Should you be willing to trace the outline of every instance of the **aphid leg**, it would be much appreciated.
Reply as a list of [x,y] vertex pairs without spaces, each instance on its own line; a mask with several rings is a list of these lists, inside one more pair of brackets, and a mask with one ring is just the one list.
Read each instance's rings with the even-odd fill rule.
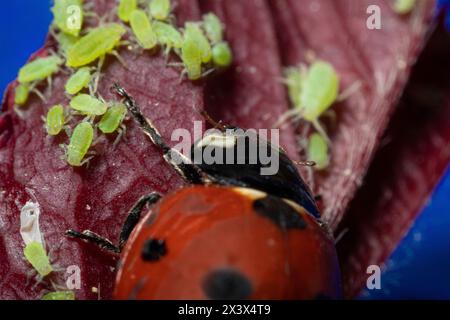
[[58,38],[57,37],[56,30],[55,32],[56,28],[54,24],[52,24],[49,28],[49,33],[54,40],[57,41]]
[[[60,144],[59,146],[63,151],[63,155],[60,156],[60,158],[62,161],[66,161],[67,157],[67,153],[68,147],[66,144]],[[70,140],[70,135],[68,136],[69,138]]]
[[273,128],[278,129],[279,129],[292,118],[293,118],[298,115],[299,115],[299,111],[295,109],[294,109],[287,111],[287,112],[280,116],[280,118],[274,123]]
[[134,43],[132,41],[128,40],[121,40],[118,44],[119,47],[124,46],[129,47],[134,45]]
[[106,23],[108,23],[113,22],[114,18],[116,14],[117,13],[113,10],[109,10],[105,15],[101,16],[100,23],[102,25]]
[[65,124],[67,124],[71,122],[73,118],[73,114],[71,112],[67,112],[67,110],[66,110],[64,115],[65,119],[64,125]]
[[180,62],[171,62],[166,65],[169,67],[184,67],[184,64]]
[[98,85],[100,80],[101,74],[101,70],[103,66],[105,58],[105,56],[103,56],[99,58],[99,59],[96,71],[93,81],[94,85],[92,91],[90,88],[90,93],[91,95],[95,95],[98,89]]
[[312,124],[316,131],[326,140],[329,145],[331,144],[331,141],[326,132],[323,128],[319,121],[320,120],[316,120],[312,122]]
[[72,70],[69,68],[61,68],[60,71],[64,74],[69,76],[73,74],[74,73],[73,70]]
[[119,51],[113,50],[112,49],[111,53],[113,56],[117,58],[117,59],[122,65],[126,70],[129,70],[128,65],[126,63],[123,59],[118,52]]
[[165,57],[165,65],[167,66],[169,65],[169,61],[170,57],[171,47],[167,46],[164,50],[164,53],[163,53]]
[[166,162],[170,164],[188,183],[197,184],[206,184],[211,180],[204,174],[202,172],[200,168],[191,162],[192,161],[178,151],[169,147],[165,142],[156,128],[149,119],[145,118],[135,101],[118,83],[114,83],[113,88],[124,100],[125,105],[136,121],[139,125],[142,131],[150,138],[151,142],[163,152],[163,156]]
[[44,96],[40,91],[35,88],[31,88],[33,89],[30,89],[30,91],[36,94],[42,101],[42,102],[46,104],[47,102],[46,98]]
[[157,203],[162,197],[159,193],[154,192],[150,194],[142,197],[141,197],[132,208],[129,212],[121,231],[119,239],[119,248],[122,249],[129,237],[131,233],[140,220],[142,211],[145,206],[151,206]]
[[113,148],[116,148],[119,143],[122,139],[123,138],[125,139],[126,130],[126,126],[122,124],[121,124],[117,131],[118,133],[116,138],[114,142],[113,143]]
[[182,83],[184,79],[187,75],[188,74],[187,69],[183,69],[181,73],[180,74],[179,83]]
[[93,10],[94,8],[94,3],[92,2],[88,2],[83,4],[83,9],[86,11]]
[[32,287],[33,292],[39,285],[41,285],[44,281],[44,280],[41,276],[37,275],[34,277],[35,283]]
[[336,100],[336,102],[341,102],[346,100],[351,96],[361,89],[362,85],[362,82],[360,81],[355,81],[354,83],[347,88],[342,92],[341,92]]
[[52,77],[50,76],[46,78],[47,82],[47,89],[49,93],[47,94],[51,95],[52,93]]
[[[59,284],[57,283],[52,280],[50,280],[50,284],[54,291],[64,291],[68,290],[67,286],[64,284],[65,285]],[[64,269],[63,271],[65,271]]]
[[86,158],[82,161],[80,165],[81,167],[85,165],[86,165],[87,168],[89,168],[90,161],[95,157],[95,155],[91,155],[93,156],[90,156]]
[[217,70],[213,68],[211,68],[202,73],[201,78],[204,78],[208,76],[214,72],[215,71]]
[[26,279],[27,277],[26,285],[27,287],[30,283],[32,279],[33,280],[36,279],[37,273],[38,272],[33,269],[31,269],[26,272]]
[[63,144],[60,144],[59,146],[65,153],[67,150],[67,145]]

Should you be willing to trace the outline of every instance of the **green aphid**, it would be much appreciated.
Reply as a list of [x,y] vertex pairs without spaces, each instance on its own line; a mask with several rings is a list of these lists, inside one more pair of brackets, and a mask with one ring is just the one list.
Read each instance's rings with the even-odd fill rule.
[[225,68],[231,65],[231,64],[233,60],[233,55],[228,43],[224,42],[220,42],[213,46],[212,51],[212,60],[214,65],[221,68]]
[[155,32],[157,37],[158,43],[165,46],[170,49],[174,48],[178,49],[182,47],[183,43],[183,38],[180,32],[173,26],[167,23],[158,21],[153,21],[153,28]]
[[122,37],[126,33],[126,29],[122,25],[115,23],[96,28],[91,31],[86,35],[78,40],[67,52],[67,66],[72,67],[80,67],[86,65],[111,52],[119,43]]
[[199,49],[200,50],[201,60],[202,63],[209,63],[212,59],[212,50],[211,45],[201,29],[199,24],[189,22],[185,24],[185,32],[184,37],[190,39],[194,42]]
[[67,161],[71,166],[78,167],[82,166],[85,163],[84,158],[92,144],[94,135],[94,130],[92,126],[89,122],[82,122],[76,126],[70,139],[70,142],[68,146],[66,155]]
[[137,0],[119,0],[118,12],[118,16],[121,20],[125,22],[129,22],[131,13],[138,8],[137,4]]
[[61,32],[56,35],[56,39],[59,45],[60,50],[66,55],[70,49],[79,39],[78,37],[71,35],[66,34],[62,32]]
[[76,94],[88,86],[91,79],[91,75],[90,70],[88,67],[83,67],[75,72],[68,80],[65,86],[65,89],[67,93],[72,95]]
[[118,129],[125,117],[127,112],[127,109],[124,104],[120,103],[116,103],[112,105],[102,117],[98,125],[99,129],[106,134],[114,133]]
[[19,84],[15,89],[15,104],[16,104],[20,106],[24,105],[27,101],[29,96],[30,90],[27,84]]
[[190,80],[196,80],[202,77],[202,52],[195,40],[195,39],[185,34],[184,36],[182,48],[181,53],[181,58],[184,65],[186,71]]
[[83,10],[83,5],[82,0],[55,0],[55,3],[51,10],[54,16],[54,22],[59,29],[66,34],[71,35],[77,37],[81,30],[83,22],[84,17]]
[[20,69],[18,79],[19,83],[28,83],[45,79],[53,74],[59,70],[59,68],[63,61],[59,57],[55,56],[51,56],[43,58],[38,58],[27,64]]
[[79,94],[73,98],[70,102],[70,107],[75,110],[84,115],[92,117],[96,116],[100,116],[106,113],[108,106],[107,104],[87,94]]
[[51,107],[47,114],[45,125],[48,135],[55,136],[59,134],[62,130],[64,126],[65,122],[65,120],[64,109],[62,105],[56,105],[52,107]]
[[168,17],[171,11],[171,7],[170,0],[151,0],[149,10],[150,8],[150,14],[154,19],[159,20],[166,20]]
[[316,123],[320,116],[332,106],[338,98],[339,90],[339,78],[337,73],[332,65],[326,62],[318,61],[312,64],[307,72],[302,85],[300,96],[300,103],[296,106],[299,108],[303,118],[309,122]]
[[42,300],[75,300],[75,293],[72,291],[56,291],[54,292],[50,292],[44,295],[41,299]]
[[329,165],[330,160],[328,146],[327,142],[324,137],[317,133],[313,133],[310,138],[308,145],[308,160],[316,163],[314,168],[318,170],[322,170],[326,169]]
[[223,35],[224,29],[222,24],[220,20],[216,15],[212,13],[209,13],[203,16],[203,27],[209,40],[214,44],[221,42],[223,39]]
[[45,277],[53,271],[53,269],[51,265],[45,249],[41,243],[33,241],[27,244],[24,249],[24,255],[26,259],[33,267],[38,273],[41,277]]
[[154,48],[157,44],[157,36],[147,15],[143,10],[136,10],[131,13],[130,20],[130,24],[133,32],[137,39],[139,44],[145,49],[150,49]]
[[414,8],[416,4],[416,0],[394,0],[393,8],[396,13],[401,15],[405,15],[410,13]]
[[302,87],[304,80],[304,75],[298,67],[290,67],[285,70],[284,74],[285,78],[285,84],[287,85],[289,97],[293,105],[297,107],[300,106]]

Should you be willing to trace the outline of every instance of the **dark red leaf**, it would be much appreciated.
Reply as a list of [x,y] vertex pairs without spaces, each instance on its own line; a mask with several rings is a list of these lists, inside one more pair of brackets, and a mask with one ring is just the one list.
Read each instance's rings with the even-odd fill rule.
[[[48,282],[35,287],[36,282],[26,275],[32,268],[23,259],[23,244],[19,231],[19,212],[26,201],[35,199],[41,206],[41,230],[44,234],[53,262],[60,267],[76,265],[81,268],[81,290],[76,291],[77,299],[96,299],[98,294],[92,292],[92,287],[99,287],[101,299],[111,297],[117,258],[101,252],[97,249],[83,243],[67,239],[63,233],[70,228],[80,230],[89,229],[116,241],[127,212],[135,201],[143,195],[155,191],[164,193],[182,183],[173,170],[165,164],[160,154],[142,134],[132,120],[127,121],[127,136],[115,149],[113,145],[114,137],[108,140],[103,137],[96,146],[97,155],[90,163],[88,168],[72,168],[59,158],[64,154],[59,144],[67,141],[64,137],[52,139],[46,135],[41,118],[52,105],[67,100],[63,93],[66,77],[62,72],[53,78],[52,93],[45,87],[41,88],[49,101],[44,104],[34,94],[26,107],[17,114],[12,109],[12,88],[7,92],[4,107],[5,112],[0,118],[0,219],[0,299],[39,299],[49,287]],[[163,55],[137,54],[124,49],[119,52],[128,67],[128,71],[114,57],[108,57],[101,80],[99,92],[106,99],[118,99],[109,90],[114,81],[118,81],[134,95],[147,116],[153,120],[168,141],[174,129],[185,128],[192,131],[194,120],[203,120],[197,111],[203,109],[203,88],[188,81],[180,81],[180,71],[166,66]],[[198,8],[194,1],[179,1],[177,12],[179,20],[198,19]],[[110,9],[114,1],[99,0],[94,2],[94,12],[101,14]],[[53,280],[64,285],[66,276],[63,270]],[[50,40],[42,53],[52,44]]]
[[370,265],[380,265],[386,260],[409,229],[420,210],[428,201],[430,194],[445,171],[450,160],[450,98],[448,93],[450,88],[450,51],[448,47],[450,35],[441,29],[434,36],[415,69],[404,96],[372,165],[363,186],[352,203],[339,231],[343,232],[347,231],[338,246],[345,282],[345,291],[347,296],[351,297],[358,293],[367,279],[366,268]]

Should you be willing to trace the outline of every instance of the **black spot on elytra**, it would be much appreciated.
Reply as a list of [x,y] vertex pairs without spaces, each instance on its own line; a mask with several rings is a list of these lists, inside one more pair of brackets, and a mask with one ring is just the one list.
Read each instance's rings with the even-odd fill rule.
[[167,250],[165,241],[151,238],[152,239],[147,240],[144,244],[141,255],[142,259],[146,261],[153,262],[157,261],[162,257],[167,254]]
[[207,298],[214,300],[240,300],[249,298],[252,293],[252,286],[250,280],[242,274],[237,271],[230,269],[219,269],[221,270],[216,270],[208,274],[205,278],[202,285],[203,290]]
[[284,229],[305,229],[307,225],[300,213],[296,211],[293,207],[280,198],[269,195],[264,198],[254,201],[253,207],[258,214],[269,219],[281,228]]

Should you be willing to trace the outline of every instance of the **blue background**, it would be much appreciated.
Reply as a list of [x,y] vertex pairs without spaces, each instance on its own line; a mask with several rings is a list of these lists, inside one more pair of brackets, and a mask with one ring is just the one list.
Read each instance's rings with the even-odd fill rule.
[[[387,266],[382,276],[382,290],[363,292],[360,299],[450,299],[450,173],[448,173],[438,187],[432,198],[416,222],[412,229],[388,261]],[[2,46],[0,52],[0,90],[3,92],[9,82],[16,78],[18,70],[26,61],[30,55],[42,46],[52,17],[49,9],[51,2],[46,0],[15,0],[13,1],[2,1],[2,7],[0,11],[0,42]]]

